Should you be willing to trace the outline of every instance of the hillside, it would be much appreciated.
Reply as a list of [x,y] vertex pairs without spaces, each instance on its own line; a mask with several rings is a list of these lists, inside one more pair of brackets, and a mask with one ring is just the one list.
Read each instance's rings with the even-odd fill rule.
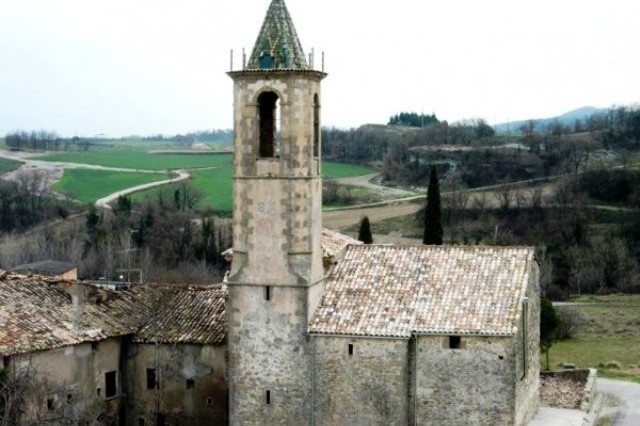
[[546,118],[534,118],[527,120],[522,120],[496,124],[493,126],[495,131],[500,134],[503,133],[520,133],[521,127],[532,121],[535,125],[536,130],[540,131],[547,128],[552,124],[559,123],[565,126],[573,127],[576,120],[584,120],[596,114],[602,113],[607,111],[607,109],[589,106],[585,106],[565,113],[559,116]]

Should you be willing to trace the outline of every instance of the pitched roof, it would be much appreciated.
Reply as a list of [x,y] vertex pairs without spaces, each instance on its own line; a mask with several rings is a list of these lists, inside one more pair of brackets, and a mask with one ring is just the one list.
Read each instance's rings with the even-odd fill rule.
[[328,279],[324,295],[309,328],[309,332],[316,334],[409,337],[413,331],[420,334],[487,335],[511,336],[515,334],[517,321],[534,259],[533,249],[522,247],[441,246],[401,246],[361,245],[349,247],[345,255]]
[[134,336],[134,342],[151,343],[159,342],[166,343],[178,343],[221,344],[225,342],[226,332],[225,311],[227,292],[226,286],[218,285],[217,286],[193,287],[186,289],[164,289],[162,308]]
[[76,265],[66,262],[50,260],[46,260],[37,262],[19,265],[12,268],[12,272],[26,272],[40,274],[44,274],[57,275],[62,274],[76,268]]
[[291,17],[283,0],[272,0],[247,65],[247,69],[309,69],[305,56]]
[[111,292],[80,285],[76,288],[86,293],[93,302],[84,304],[84,308],[80,309],[72,303],[71,284],[39,276],[27,276],[15,274],[5,274],[0,280],[0,355],[25,353],[77,344],[87,341],[96,341],[111,337],[135,332],[142,319],[144,304],[140,304],[139,295],[132,292]]
[[[83,284],[72,284],[40,276],[27,276],[16,274],[0,275],[0,356],[46,350],[140,332],[140,337],[133,336],[135,340],[168,343],[180,342],[184,343],[215,344],[224,342],[224,299],[226,295],[226,287],[214,286],[204,289],[136,285],[127,290],[114,291]],[[71,294],[82,295],[84,303],[74,305]]]

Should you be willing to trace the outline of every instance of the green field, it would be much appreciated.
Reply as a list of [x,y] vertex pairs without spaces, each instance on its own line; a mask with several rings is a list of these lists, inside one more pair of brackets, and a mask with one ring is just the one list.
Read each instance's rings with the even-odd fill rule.
[[106,149],[102,150],[79,152],[60,152],[34,157],[40,160],[55,162],[66,162],[97,165],[112,167],[151,170],[182,169],[189,169],[219,166],[223,164],[231,162],[231,154],[226,153],[220,154],[216,153],[186,154],[155,154],[133,149]]
[[0,158],[0,174],[2,174],[16,169],[20,166],[20,162],[15,160]]
[[[192,177],[190,181],[202,194],[199,208],[211,208],[217,211],[227,212],[232,210],[231,178],[232,174],[232,154],[209,155],[203,154],[154,154],[133,150],[115,150],[110,150],[51,154],[41,157],[49,161],[84,163],[114,167],[143,169],[148,170],[187,169]],[[109,194],[127,187],[162,179],[166,176],[162,174],[153,175],[121,172],[111,172],[83,169],[66,169],[61,181],[57,183],[54,189],[82,202],[91,202]],[[366,167],[332,162],[323,162],[323,172],[328,179],[374,173],[374,169]],[[157,199],[161,191],[165,194],[171,194],[182,184],[177,184],[152,189],[133,195],[133,201],[140,201],[144,199]]]
[[557,312],[568,311],[575,320],[576,327],[571,339],[554,342],[550,352],[550,367],[554,369],[565,363],[573,363],[578,368],[597,368],[602,376],[623,378],[640,382],[640,295],[611,295],[607,296],[584,296],[570,300],[577,305],[560,306],[556,307]]
[[339,178],[364,175],[374,173],[377,171],[369,167],[363,166],[350,164],[326,161],[323,161],[322,166],[322,173],[325,178]]
[[87,203],[93,202],[100,198],[123,189],[142,184],[156,181],[166,179],[168,175],[161,173],[131,173],[110,171],[83,169],[67,169],[60,180],[54,186],[54,190],[80,202]]

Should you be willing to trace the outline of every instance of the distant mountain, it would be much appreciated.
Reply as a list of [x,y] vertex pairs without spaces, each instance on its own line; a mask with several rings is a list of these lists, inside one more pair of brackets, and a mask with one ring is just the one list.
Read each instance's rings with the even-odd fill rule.
[[515,133],[519,133],[521,127],[530,121],[533,121],[537,130],[546,128],[551,124],[557,121],[566,126],[572,126],[578,119],[583,120],[595,114],[606,112],[609,109],[603,108],[598,108],[590,106],[586,106],[568,112],[556,117],[535,119],[516,121],[497,124],[493,127],[497,133],[505,133],[510,132]]

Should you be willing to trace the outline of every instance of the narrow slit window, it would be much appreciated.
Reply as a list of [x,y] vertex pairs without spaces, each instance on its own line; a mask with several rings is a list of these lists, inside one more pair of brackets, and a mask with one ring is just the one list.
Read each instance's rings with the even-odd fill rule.
[[265,289],[265,299],[266,301],[270,301],[271,299],[271,288],[270,286],[266,286]]
[[146,371],[146,388],[149,390],[156,389],[158,385],[156,370],[155,368],[147,368]]
[[459,336],[449,336],[449,348],[452,349],[460,349],[461,347],[461,337]]
[[351,356],[353,355],[353,348],[354,350],[353,344],[349,343],[351,344],[348,344],[348,355]]
[[267,405],[270,405],[271,403],[271,392],[272,391],[268,390],[266,392],[266,399],[265,401]]

